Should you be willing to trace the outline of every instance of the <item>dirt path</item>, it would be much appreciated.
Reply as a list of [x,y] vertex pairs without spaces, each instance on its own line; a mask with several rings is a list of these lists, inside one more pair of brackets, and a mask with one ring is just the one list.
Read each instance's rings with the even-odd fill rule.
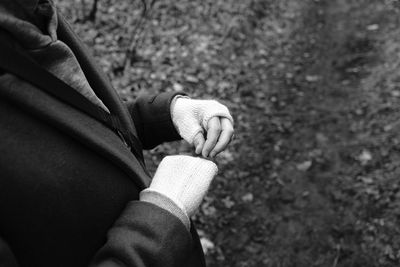
[[[398,119],[398,96],[393,84],[382,84],[389,69],[385,64],[387,37],[397,23],[394,11],[381,2],[344,1],[306,1],[299,5],[293,1],[285,1],[290,27],[282,29],[284,35],[288,32],[287,39],[283,39],[273,58],[273,66],[264,82],[271,86],[265,95],[255,92],[247,107],[249,127],[245,130],[250,136],[245,135],[238,146],[238,157],[234,164],[239,164],[239,170],[229,165],[222,175],[221,188],[215,189],[216,199],[227,199],[239,204],[233,210],[229,209],[213,223],[227,222],[220,227],[210,229],[211,235],[223,250],[219,255],[223,260],[210,266],[396,266],[399,261],[399,244],[398,219],[390,213],[397,211],[390,206],[398,204],[398,161],[397,142],[389,139],[396,135],[391,124]],[[260,110],[252,106],[261,95],[269,109]],[[232,194],[223,194],[223,188]]]

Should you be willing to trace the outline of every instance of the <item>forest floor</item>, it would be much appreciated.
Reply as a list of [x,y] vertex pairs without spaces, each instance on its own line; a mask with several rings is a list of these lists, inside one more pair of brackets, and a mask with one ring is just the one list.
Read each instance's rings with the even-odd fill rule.
[[[250,267],[267,266],[275,267],[400,266],[400,1],[344,0],[247,0],[243,1],[227,0],[159,0],[142,16],[141,1],[100,0],[95,23],[85,20],[90,1],[84,6],[81,1],[58,0],[61,9],[93,52],[123,98],[130,99],[142,91],[184,90],[194,97],[219,99],[229,107],[235,119],[236,136],[229,149],[217,158],[220,171],[195,220],[205,249],[208,266]],[[152,171],[163,156],[176,153],[192,153],[182,141],[158,147],[146,154],[148,164]],[[126,51],[130,46],[135,47],[128,59]]]

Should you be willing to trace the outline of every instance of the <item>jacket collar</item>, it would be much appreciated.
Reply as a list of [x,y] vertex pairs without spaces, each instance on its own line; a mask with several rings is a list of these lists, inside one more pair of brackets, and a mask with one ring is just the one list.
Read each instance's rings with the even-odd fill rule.
[[138,135],[131,117],[126,107],[115,90],[114,89],[104,73],[100,69],[91,56],[91,54],[82,43],[66,21],[60,13],[58,13],[58,38],[68,45],[73,52],[79,63],[89,83],[97,95],[114,115],[119,116],[124,124],[124,126],[136,135]]

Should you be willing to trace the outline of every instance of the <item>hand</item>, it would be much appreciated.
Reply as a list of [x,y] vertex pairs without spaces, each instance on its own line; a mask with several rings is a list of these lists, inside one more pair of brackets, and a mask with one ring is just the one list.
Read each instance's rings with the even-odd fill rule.
[[204,197],[207,192],[212,181],[218,171],[216,164],[208,160],[196,157],[178,155],[174,156],[168,156],[163,159],[158,167],[150,186],[150,187],[142,191],[141,197],[147,194],[157,193],[165,196],[174,202],[189,217],[193,215],[200,205]]
[[214,157],[219,153],[226,149],[233,136],[234,131],[233,126],[233,119],[227,107],[214,100],[195,100],[184,97],[176,97],[171,106],[171,113],[174,124],[182,138],[195,147],[196,154],[202,154],[203,157]]

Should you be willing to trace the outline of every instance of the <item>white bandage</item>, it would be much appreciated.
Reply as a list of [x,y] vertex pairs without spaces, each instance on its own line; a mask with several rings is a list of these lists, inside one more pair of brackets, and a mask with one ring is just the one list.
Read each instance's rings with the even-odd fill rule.
[[194,100],[189,98],[183,97],[178,97],[173,101],[173,105],[171,107],[171,114],[173,122],[175,126],[181,137],[189,143],[193,145],[194,137],[200,132],[204,132],[204,129],[207,129],[207,125],[209,120],[213,117],[223,117],[229,119],[233,123],[233,119],[227,107],[218,102],[214,100]]
[[174,156],[168,156],[163,159],[157,169],[149,188],[143,190],[144,193],[153,191],[164,195],[170,199],[189,216],[193,215],[200,205],[204,197],[207,192],[212,181],[218,171],[216,164],[211,161],[197,157],[179,155]]

